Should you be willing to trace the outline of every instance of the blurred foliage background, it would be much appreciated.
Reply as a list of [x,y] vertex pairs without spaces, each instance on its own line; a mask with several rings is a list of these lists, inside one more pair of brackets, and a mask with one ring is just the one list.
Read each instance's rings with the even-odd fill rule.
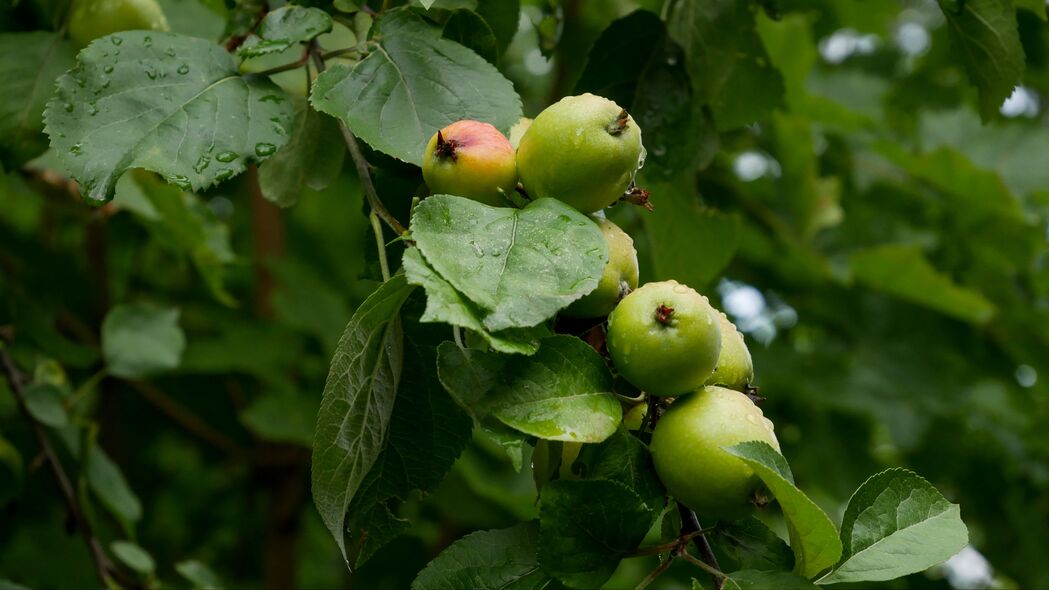
[[[490,56],[521,93],[529,117],[562,95],[593,90],[626,105],[644,128],[649,157],[640,182],[652,192],[655,213],[622,204],[609,212],[638,242],[643,280],[677,278],[711,296],[749,335],[761,390],[799,484],[838,520],[851,491],[877,469],[899,465],[918,471],[961,506],[973,545],[946,566],[884,585],[893,588],[1049,587],[1049,251],[1049,32],[1042,0],[1017,1],[1016,20],[1027,67],[1020,84],[1002,104],[988,106],[971,85],[947,18],[955,4],[922,1],[772,0],[736,12],[767,50],[768,62],[749,65],[764,71],[711,101],[692,100],[725,80],[696,78],[681,94],[682,50],[655,16],[680,8],[655,0],[525,0],[507,49]],[[295,207],[280,209],[262,197],[253,172],[199,194],[186,193],[143,174],[127,174],[109,206],[90,208],[44,154],[26,163],[7,153],[0,182],[0,327],[18,364],[35,377],[34,404],[73,473],[79,494],[92,498],[90,516],[104,539],[120,532],[150,554],[158,577],[177,585],[213,576],[229,587],[406,588],[422,566],[448,544],[471,530],[509,526],[536,513],[531,474],[515,472],[492,442],[477,437],[436,492],[400,507],[413,528],[357,571],[349,574],[310,502],[308,461],[314,418],[333,348],[351,313],[378,283],[379,272],[360,190],[351,165],[324,191],[305,190]],[[5,384],[0,396],[0,579],[51,589],[94,580],[90,560]],[[106,320],[116,309],[184,341],[183,353],[163,375],[142,380],[134,368],[106,370]],[[242,20],[250,1],[234,6],[210,0],[161,0],[174,31],[220,40]],[[422,182],[417,169],[371,152],[380,194],[392,210],[404,212]],[[0,32],[55,28],[61,0],[3,0]],[[628,559],[609,586],[638,579],[652,564]],[[688,573],[672,570],[659,587],[688,587]],[[742,33],[729,23],[720,32],[729,48]],[[774,91],[782,84],[783,104],[761,105]]]

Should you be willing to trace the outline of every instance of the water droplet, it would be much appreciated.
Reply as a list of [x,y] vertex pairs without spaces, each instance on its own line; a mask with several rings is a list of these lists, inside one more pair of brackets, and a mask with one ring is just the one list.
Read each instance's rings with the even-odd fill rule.
[[71,103],[66,103],[64,106],[65,111],[68,112],[73,112],[75,106]]
[[88,108],[89,106],[89,114],[90,116],[94,116],[98,113],[98,109],[96,104],[94,103],[89,103]]
[[657,157],[662,157],[666,152],[666,147],[663,145],[658,145],[652,149],[652,153]]
[[86,87],[86,80],[82,78],[76,78],[75,80],[78,86],[82,88]]
[[259,99],[260,102],[270,102],[277,103],[281,102],[285,99],[279,95],[274,95],[272,94],[264,96]]
[[145,71],[147,76],[151,80],[155,80],[157,77],[157,72],[151,67],[147,67]]
[[170,57],[174,57],[176,55],[176,51],[172,48],[169,47],[169,48],[165,50],[165,54]]
[[203,172],[210,164],[210,157],[206,155],[201,155],[198,159],[193,168],[195,172],[199,174]]
[[188,73],[190,69],[188,65],[186,64],[181,64],[177,70],[178,74],[184,75]]
[[673,66],[677,64],[677,59],[675,56],[671,56],[667,58],[666,63],[669,66]]
[[147,47],[151,47],[153,42],[151,37],[147,35],[144,39],[144,46]]
[[559,221],[566,223],[571,221],[571,218],[566,215],[562,214],[558,217]]
[[113,65],[107,65],[103,67],[103,72],[107,74],[111,73],[115,70]]
[[221,169],[216,175],[216,180],[223,181],[228,179],[235,175],[235,171],[231,169]]
[[752,414],[747,413],[749,414],[746,415],[746,419],[749,423],[753,424],[757,424],[758,422],[757,418]]
[[191,184],[187,176],[177,174],[173,174],[167,178],[168,182],[174,184],[178,187],[183,190],[191,190]]
[[122,38],[118,37],[119,36],[113,36],[115,37],[111,37],[111,40],[112,44],[117,46],[121,45],[123,41]]
[[264,157],[269,156],[273,154],[276,150],[276,146],[274,144],[262,142],[255,145],[255,152],[257,156]]
[[216,156],[216,160],[220,162],[227,163],[231,162],[237,159],[238,155],[234,152],[230,151],[225,151],[220,153]]
[[79,142],[70,147],[69,152],[71,154],[76,155],[80,155],[82,151],[82,146]]

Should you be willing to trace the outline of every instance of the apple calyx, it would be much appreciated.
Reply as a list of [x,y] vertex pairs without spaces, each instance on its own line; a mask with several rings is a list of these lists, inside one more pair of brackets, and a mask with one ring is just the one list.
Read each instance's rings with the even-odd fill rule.
[[634,185],[627,190],[619,200],[628,203],[644,207],[649,212],[654,212],[654,207],[650,201],[650,192],[638,186]]
[[610,135],[617,136],[623,133],[626,129],[628,125],[630,117],[626,109],[621,109],[620,113],[613,122],[606,126],[606,130]]
[[674,308],[666,306],[665,304],[660,304],[656,309],[656,320],[663,325],[669,325],[674,311]]
[[453,162],[457,160],[457,150],[461,143],[453,139],[445,139],[441,131],[437,131],[437,140],[433,155],[441,159],[451,159]]

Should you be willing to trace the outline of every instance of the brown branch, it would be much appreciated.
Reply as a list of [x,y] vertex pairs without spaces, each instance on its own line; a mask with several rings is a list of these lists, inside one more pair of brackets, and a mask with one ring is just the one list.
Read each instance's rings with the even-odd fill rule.
[[702,561],[720,575],[715,574],[711,572],[711,577],[713,581],[715,590],[722,590],[725,575],[720,573],[720,567],[710,545],[694,512],[679,501],[677,505],[682,524],[681,529],[682,535],[700,532],[692,538],[698,550]]
[[23,416],[29,423],[46,462],[58,486],[68,511],[87,544],[96,572],[102,587],[109,587],[111,578],[126,588],[142,588],[142,583],[115,567],[106,554],[91,524],[82,511],[75,491],[67,474],[51,443],[48,435],[42,424],[33,417],[26,406],[24,392],[24,377],[7,351],[0,347],[0,363],[10,389]]
[[673,554],[671,557],[663,561],[654,569],[636,586],[635,590],[643,590],[649,586],[652,582],[669,568],[673,561],[674,557]]
[[[407,229],[388,211],[379,198],[373,183],[368,164],[355,137],[343,121],[339,118],[339,127],[357,171],[363,190],[371,208],[399,237],[408,233]],[[321,54],[315,41],[310,44],[309,52],[319,73],[325,70],[324,58]]]

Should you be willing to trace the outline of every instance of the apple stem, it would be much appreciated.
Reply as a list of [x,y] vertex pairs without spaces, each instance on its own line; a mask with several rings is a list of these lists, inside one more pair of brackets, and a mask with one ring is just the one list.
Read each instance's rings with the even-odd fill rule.
[[617,136],[623,133],[627,127],[629,122],[629,115],[626,109],[622,109],[615,120],[605,128],[610,135]]
[[651,212],[655,210],[650,200],[650,192],[640,187],[633,185],[631,188],[627,190],[619,200],[625,202],[644,207],[647,211]]
[[669,325],[674,311],[674,308],[666,306],[665,304],[660,304],[656,309],[656,320],[663,325]]

